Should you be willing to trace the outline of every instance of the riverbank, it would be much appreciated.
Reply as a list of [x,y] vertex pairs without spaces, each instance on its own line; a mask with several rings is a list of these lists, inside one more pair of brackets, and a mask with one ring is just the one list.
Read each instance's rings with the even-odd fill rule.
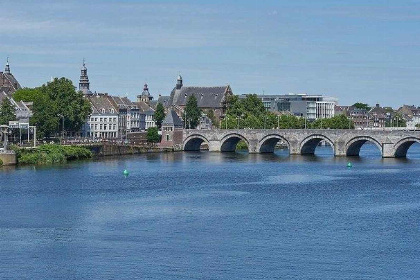
[[[14,153],[13,155],[16,159],[14,164],[25,165],[40,165],[61,164],[70,161],[105,157],[131,155],[147,153],[174,152],[174,149],[166,148],[160,148],[154,145],[144,145],[140,146],[126,145],[119,145],[104,143],[97,143],[89,145],[70,145],[48,144],[39,146],[35,148],[26,148],[15,146],[10,146]],[[3,164],[1,161],[0,166]]]

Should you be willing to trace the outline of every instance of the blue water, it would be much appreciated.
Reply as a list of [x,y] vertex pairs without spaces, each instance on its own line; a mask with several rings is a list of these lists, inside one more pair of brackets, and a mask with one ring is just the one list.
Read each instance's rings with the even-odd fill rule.
[[[359,158],[334,158],[329,147],[318,147],[316,156],[288,156],[286,151],[278,151],[275,155],[224,154],[207,152],[154,154],[72,163],[55,167],[25,167],[0,169],[0,278],[5,279],[300,279],[420,279],[420,146],[410,148],[408,160],[382,159],[374,146],[365,145]],[[128,177],[121,175],[124,169],[131,171]],[[353,169],[346,168],[347,161],[353,162]]]

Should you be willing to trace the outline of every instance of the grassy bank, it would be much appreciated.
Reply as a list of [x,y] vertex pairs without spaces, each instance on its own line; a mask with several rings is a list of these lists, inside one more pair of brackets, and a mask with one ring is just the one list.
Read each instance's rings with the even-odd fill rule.
[[33,149],[26,149],[17,147],[13,147],[17,155],[17,160],[19,164],[49,164],[64,163],[71,160],[82,159],[87,159],[92,157],[92,152],[88,149],[83,147],[73,146],[63,146],[55,144],[46,144]]

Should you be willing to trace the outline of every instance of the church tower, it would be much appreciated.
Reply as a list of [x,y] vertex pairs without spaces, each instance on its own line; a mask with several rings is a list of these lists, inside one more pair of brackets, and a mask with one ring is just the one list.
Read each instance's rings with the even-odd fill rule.
[[153,98],[150,94],[147,83],[145,83],[144,86],[142,94],[137,96],[138,101],[141,101],[147,104],[149,104],[153,99]]
[[79,83],[79,90],[86,94],[90,93],[90,88],[89,90],[90,84],[89,79],[87,73],[87,69],[85,65],[85,61],[83,58],[83,65],[81,69],[81,73]]
[[177,90],[181,89],[183,85],[183,81],[181,75],[178,75],[176,86],[176,87]]
[[10,68],[9,62],[9,58],[7,56],[7,62],[5,68],[5,72],[6,74],[10,74],[11,73]]

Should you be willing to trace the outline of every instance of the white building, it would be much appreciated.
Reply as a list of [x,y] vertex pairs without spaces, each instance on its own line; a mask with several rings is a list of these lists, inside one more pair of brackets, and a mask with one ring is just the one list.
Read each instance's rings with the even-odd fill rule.
[[94,139],[110,139],[119,137],[118,130],[119,125],[118,118],[118,109],[114,107],[114,106],[106,94],[92,94],[90,95],[86,95],[86,97],[89,101],[92,107],[92,113],[85,124],[83,125],[82,132],[82,136],[87,137]]

